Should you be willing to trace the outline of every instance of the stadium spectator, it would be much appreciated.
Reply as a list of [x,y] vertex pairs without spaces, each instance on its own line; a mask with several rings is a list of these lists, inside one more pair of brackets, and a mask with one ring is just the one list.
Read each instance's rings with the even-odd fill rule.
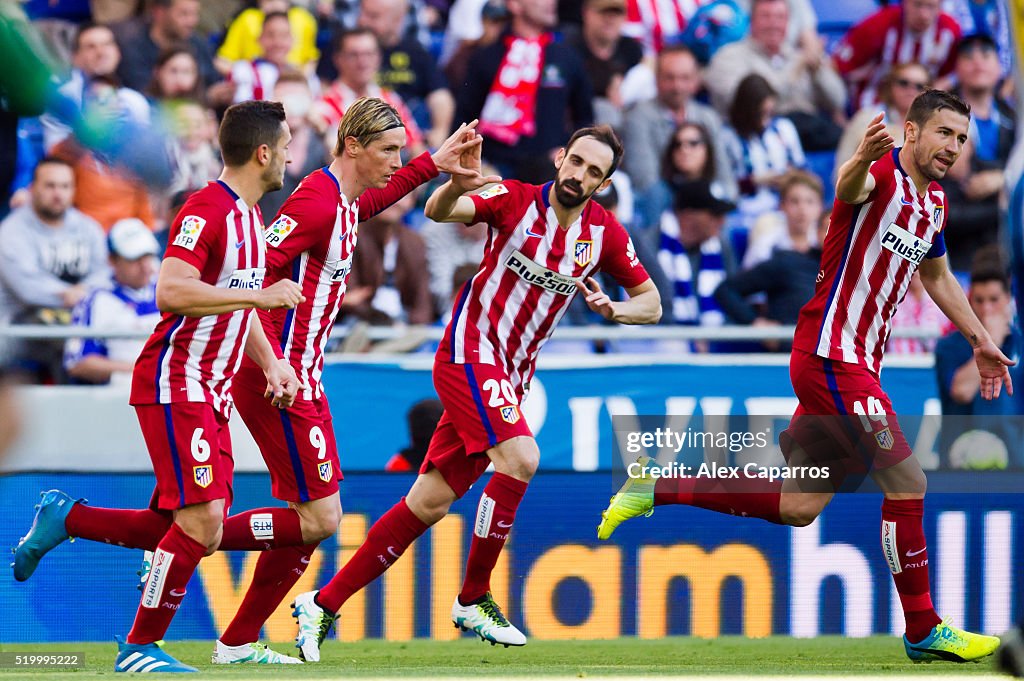
[[[211,104],[216,107],[225,107],[230,104],[250,100],[270,99],[277,81],[283,73],[298,70],[286,60],[294,41],[287,14],[283,12],[272,12],[267,14],[262,24],[259,40],[262,55],[252,60],[243,60],[235,62],[225,82],[209,89],[208,96]],[[309,86],[312,92],[319,92],[319,82],[314,75],[309,75]]]
[[196,31],[199,19],[200,0],[153,0],[147,3],[148,16],[134,18],[114,26],[114,33],[121,53],[130,57],[122,60],[116,73],[126,86],[139,90],[145,89],[150,82],[161,53],[179,44],[186,44],[197,62],[200,79],[205,87],[220,79],[213,65],[213,56],[207,40]]
[[442,403],[436,399],[425,399],[417,402],[407,411],[406,416],[410,441],[409,445],[397,452],[385,465],[385,472],[413,472],[418,471],[426,455],[431,439],[444,410]]
[[[980,378],[970,343],[959,333],[953,332],[939,340],[935,348],[935,369],[944,420],[940,438],[940,451],[944,461],[963,467],[972,467],[968,460],[949,461],[950,451],[958,437],[972,430],[989,431],[1000,439],[1011,457],[1010,465],[1024,468],[1024,433],[1020,415],[1024,413],[1024,393],[1017,386],[1024,385],[1024,366],[1020,362],[1009,369],[1015,388],[1013,396],[1006,392],[994,400],[983,400],[980,394]],[[968,297],[971,307],[1001,350],[1009,357],[1020,358],[1024,350],[1024,337],[1014,325],[1009,281],[997,250],[980,251],[972,266]],[[972,452],[972,454],[985,456],[985,452]]]
[[[27,323],[67,323],[70,319],[70,311],[86,294],[89,287],[104,282],[108,276],[107,249],[103,232],[94,220],[72,207],[75,185],[74,171],[61,159],[46,157],[36,166],[30,191],[31,203],[14,210],[0,225],[0,322]],[[35,342],[30,344],[16,344],[12,351],[26,369],[51,380],[59,380],[61,372],[61,344]]]
[[360,226],[359,245],[353,259],[348,291],[342,305],[342,309],[374,325],[390,325],[398,323],[428,324],[434,321],[434,308],[430,293],[429,275],[423,238],[403,223],[404,215],[415,206],[414,196],[409,194]]
[[657,96],[653,99],[635,104],[625,112],[623,126],[623,141],[626,151],[623,161],[623,168],[630,177],[637,192],[642,194],[655,185],[660,175],[659,162],[669,145],[674,131],[685,122],[699,123],[707,130],[714,143],[716,178],[728,193],[734,186],[730,167],[721,142],[721,119],[712,108],[692,99],[700,89],[700,76],[697,63],[692,53],[685,46],[668,47],[659,54],[656,63]]
[[[673,209],[664,212],[661,221],[661,242],[658,255],[659,263],[673,291],[664,304],[666,314],[677,324],[719,326],[725,323],[725,316],[714,296],[717,286],[735,271],[735,261],[729,241],[721,236],[727,215],[736,205],[728,201],[707,181],[700,180],[682,184],[677,187]],[[707,351],[707,343],[696,343],[696,350]]]
[[313,102],[313,96],[306,77],[294,70],[283,74],[276,82],[271,99],[284,105],[287,123],[292,136],[289,147],[290,163],[286,166],[282,189],[264,194],[259,204],[265,220],[269,224],[284,202],[298,186],[304,177],[330,161],[330,154],[321,136],[312,129],[308,118]]
[[846,79],[850,92],[851,106],[858,108],[875,104],[878,100],[878,83],[891,67],[898,63],[916,60],[926,67],[933,79],[945,78],[953,71],[956,45],[961,36],[961,28],[951,16],[940,10],[940,0],[904,0],[881,9],[850,29],[837,46],[833,58],[839,73]]
[[554,169],[551,162],[559,147],[569,139],[572,130],[590,124],[593,118],[592,90],[581,61],[572,48],[557,40],[552,30],[557,20],[554,0],[510,0],[506,3],[510,18],[509,31],[496,43],[479,49],[470,55],[465,81],[459,86],[451,84],[456,92],[456,121],[480,120],[478,131],[489,140],[484,146],[485,160],[495,166],[501,175],[532,183],[551,179]]
[[595,120],[621,128],[623,101],[619,89],[625,74],[643,60],[643,46],[634,38],[622,35],[626,14],[626,0],[584,0],[581,27],[570,26],[566,30],[566,42],[579,53],[594,91]]
[[[508,21],[508,13],[504,3],[499,0],[494,0],[485,4],[481,10],[478,22],[481,27],[479,32],[474,32],[475,38],[471,39],[459,39],[450,56],[444,63],[443,70],[450,87],[457,87],[464,82],[470,55],[478,49],[495,43],[507,29]],[[459,5],[462,0],[457,0],[450,17],[449,30],[455,27],[450,23],[455,15],[455,7]]]
[[[917,62],[896,63],[878,83],[878,97],[885,110],[886,130],[898,146],[902,146],[906,116],[914,99],[931,86],[931,77],[927,69]],[[835,172],[838,173],[838,168],[853,156],[862,136],[862,132],[877,114],[879,109],[877,104],[862,107],[850,120],[844,130],[835,154]]]
[[835,121],[842,114],[846,104],[845,85],[825,53],[821,38],[803,40],[799,48],[788,45],[786,39],[789,22],[789,9],[786,0],[753,0],[752,5],[749,37],[727,45],[716,52],[703,77],[717,111],[724,114],[729,110],[740,82],[749,74],[758,74],[766,79],[777,94],[777,110],[779,114],[789,116],[800,132],[802,145],[809,150],[834,149],[843,130]]
[[903,300],[898,309],[893,315],[891,322],[893,329],[911,329],[924,331],[933,337],[924,339],[910,338],[890,338],[886,344],[886,351],[889,356],[908,355],[918,355],[931,352],[935,346],[934,338],[941,335],[947,322],[946,318],[938,307],[927,294],[919,275],[916,271],[911,280]]
[[263,55],[259,39],[265,17],[271,13],[286,12],[294,39],[292,47],[287,56],[288,63],[306,73],[312,73],[319,57],[319,51],[316,46],[317,24],[316,18],[306,9],[285,0],[259,0],[258,6],[245,9],[233,20],[228,28],[224,41],[217,52],[215,63],[218,70],[225,75],[231,72],[232,66],[236,61],[251,61]]
[[1011,104],[999,96],[998,87],[1002,75],[995,41],[987,35],[975,34],[964,38],[957,49],[955,74],[959,84],[955,91],[971,106],[970,145],[942,184],[947,197],[948,223],[944,233],[950,252],[950,263],[953,270],[966,271],[970,266],[973,254],[980,248],[998,240],[1000,190],[1005,184],[1004,169],[1017,137],[1016,114]]
[[627,20],[623,30],[624,34],[642,41],[646,53],[649,57],[660,54],[663,49],[677,41],[690,18],[701,4],[706,4],[701,0],[627,0]]
[[[154,229],[157,222],[146,186],[128,169],[89,149],[74,136],[69,136],[51,149],[51,154],[64,160],[75,169],[75,185],[74,204],[76,208],[97,221],[106,231],[121,218],[137,217]],[[130,115],[112,77],[92,77],[83,95],[83,113],[93,129],[100,131],[116,130],[119,122]]]
[[[117,85],[116,72],[123,58],[110,28],[96,24],[86,23],[80,27],[73,44],[72,69],[69,79],[59,87],[59,92],[72,106],[80,107],[93,80],[99,77],[107,79],[114,86],[114,94],[128,118],[141,124],[148,123],[150,115],[149,105],[144,96],[136,90]],[[71,134],[68,122],[52,114],[47,114],[42,117],[44,128],[44,145],[48,151]]]
[[378,74],[378,84],[398,93],[417,117],[417,122],[425,129],[428,146],[438,148],[450,134],[454,114],[455,102],[433,57],[416,38],[404,30],[410,6],[409,0],[361,0],[357,25],[372,30],[379,40],[382,52],[382,65]]
[[[216,136],[216,122],[211,111],[196,101],[184,99],[172,102],[163,106],[164,122],[172,134],[170,148],[173,176],[165,199],[182,192],[191,192],[202,188],[219,173],[220,163],[219,154],[214,143]],[[169,216],[177,213],[169,206],[165,214]]]
[[356,28],[339,34],[332,57],[340,75],[314,104],[310,119],[317,129],[324,132],[325,140],[328,146],[333,146],[337,131],[337,126],[349,106],[359,97],[374,97],[382,99],[397,110],[405,125],[407,140],[407,148],[412,156],[418,155],[426,148],[424,138],[411,113],[400,96],[392,90],[380,87],[377,82],[381,61],[381,50],[376,37],[370,29]]
[[203,84],[200,78],[199,65],[191,49],[187,45],[179,44],[162,50],[156,60],[151,79],[145,91],[148,96],[158,101],[185,98],[199,101],[204,97]]
[[429,271],[430,291],[434,298],[436,310],[445,311],[451,308],[452,298],[455,290],[454,279],[456,271],[461,267],[468,264],[473,267],[473,275],[483,255],[488,233],[485,223],[466,225],[452,223],[436,222],[427,220],[420,232],[425,243],[426,255]]
[[744,256],[742,265],[744,269],[750,269],[768,260],[776,249],[796,250],[794,245],[806,242],[810,246],[819,247],[821,243],[817,236],[822,221],[823,205],[823,184],[818,177],[805,171],[795,170],[786,174],[779,183],[780,211],[765,214],[757,219],[749,235],[748,246]]
[[[820,40],[821,36],[818,32],[818,17],[812,0],[787,0],[789,12],[789,19],[786,38],[786,43],[791,46],[799,48],[808,40]],[[735,0],[741,9],[749,16],[751,12],[754,0]]]
[[729,125],[723,129],[724,146],[734,175],[738,181],[740,194],[739,207],[742,214],[748,219],[769,210],[774,210],[778,204],[777,190],[782,178],[791,170],[803,168],[806,163],[798,132],[789,119],[776,116],[777,93],[761,75],[751,74],[740,82],[729,112]]
[[[743,270],[728,277],[715,290],[714,297],[730,322],[758,327],[796,324],[800,310],[813,296],[821,258],[821,248],[828,226],[828,220],[817,220],[815,233],[797,229],[788,234],[788,244],[772,251],[769,257],[752,268]],[[754,305],[748,298],[764,294],[766,302],[763,307]],[[776,342],[765,342],[766,349],[777,351],[782,347]]]
[[1007,74],[1011,73],[1013,49],[1010,32],[1010,22],[1006,3],[999,0],[945,0],[942,7],[959,25],[963,35],[983,34],[992,38],[997,45],[1002,72]]
[[64,352],[65,371],[73,379],[81,383],[100,384],[129,379],[135,363],[145,344],[145,335],[151,333],[161,318],[156,304],[155,281],[159,248],[157,241],[146,225],[137,219],[129,218],[118,222],[111,229],[108,240],[112,278],[103,285],[92,288],[73,310],[72,326],[93,330],[122,331],[137,331],[142,335],[137,339],[72,338],[66,342]]

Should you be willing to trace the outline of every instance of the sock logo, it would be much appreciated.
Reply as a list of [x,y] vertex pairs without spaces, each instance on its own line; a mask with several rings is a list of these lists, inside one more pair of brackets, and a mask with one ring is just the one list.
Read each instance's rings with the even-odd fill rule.
[[274,540],[274,535],[273,518],[272,514],[266,513],[257,513],[250,516],[250,526],[253,537],[257,540]]
[[500,528],[507,529],[512,527],[512,523],[510,522],[507,523],[501,520],[497,521],[497,526]]
[[159,608],[168,574],[174,555],[158,547],[154,554],[151,571],[145,586],[141,603],[141,607],[153,609]]
[[177,598],[183,598],[186,594],[186,590],[181,590],[171,589],[169,592],[169,596]]
[[906,556],[909,557],[907,558],[916,556],[922,553],[926,550],[926,546],[921,549],[916,551],[907,551]]
[[475,536],[486,539],[488,537],[495,505],[494,500],[485,494],[482,494],[478,507],[477,515],[474,526],[474,532]]
[[883,520],[881,537],[883,553],[892,573],[897,574],[901,573],[903,568],[900,563],[896,541],[896,523],[892,521],[887,521]]

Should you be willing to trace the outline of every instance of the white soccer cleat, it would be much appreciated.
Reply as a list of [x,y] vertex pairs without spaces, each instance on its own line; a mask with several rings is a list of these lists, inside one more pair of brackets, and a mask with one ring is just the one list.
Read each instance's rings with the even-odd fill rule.
[[275,652],[264,644],[256,642],[235,646],[228,646],[218,640],[211,658],[212,664],[238,664],[242,663],[255,664],[303,664],[301,659]]
[[513,646],[524,646],[527,641],[525,635],[509,622],[489,592],[480,602],[468,605],[462,605],[457,596],[452,609],[452,620],[455,626],[465,631],[471,631],[478,635],[481,639],[495,645],[500,644],[506,647]]
[[296,638],[296,646],[299,650],[301,658],[308,662],[318,662],[320,658],[320,647],[337,620],[337,616],[327,612],[317,605],[314,598],[317,592],[307,592],[297,596],[292,605],[293,615],[298,625],[298,634]]

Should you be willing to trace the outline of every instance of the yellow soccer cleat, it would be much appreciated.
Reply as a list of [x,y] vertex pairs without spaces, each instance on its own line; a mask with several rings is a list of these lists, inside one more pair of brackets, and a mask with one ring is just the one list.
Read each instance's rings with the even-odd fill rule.
[[977,661],[994,653],[1000,644],[1000,639],[996,637],[972,633],[953,627],[944,621],[934,627],[929,635],[919,643],[910,643],[904,634],[905,651],[909,658],[915,662],[929,662],[939,660],[958,662]]
[[[654,490],[656,478],[643,476],[635,478],[631,476],[611,499],[609,505],[602,513],[602,520],[598,527],[598,539],[607,540],[621,523],[627,520],[641,515],[648,517],[653,514]],[[644,471],[651,459],[645,456],[641,456],[636,461]]]

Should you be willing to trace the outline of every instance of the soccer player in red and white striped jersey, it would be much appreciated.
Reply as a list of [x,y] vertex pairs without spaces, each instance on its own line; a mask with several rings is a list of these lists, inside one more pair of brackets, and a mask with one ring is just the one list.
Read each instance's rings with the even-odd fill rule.
[[[341,516],[339,481],[342,477],[330,410],[320,382],[326,345],[344,297],[358,235],[358,223],[373,216],[440,172],[468,176],[468,181],[483,185],[479,172],[461,167],[463,152],[483,142],[473,134],[476,121],[460,126],[433,155],[423,153],[403,169],[399,153],[406,143],[406,131],[398,111],[381,99],[363,98],[354,102],[341,122],[333,163],[311,173],[285,202],[274,222],[266,229],[268,286],[284,280],[299,283],[305,299],[294,309],[259,313],[276,355],[291,366],[298,376],[298,395],[293,405],[280,411],[262,397],[267,378],[252,359],[244,360],[235,382],[234,395],[238,410],[257,443],[270,471],[273,495],[289,506],[253,509],[227,518],[220,550],[262,550],[253,581],[234,618],[216,644],[220,652],[255,644],[263,625],[304,571],[317,544],[336,532]],[[319,648],[301,645],[299,650],[306,661],[317,661]]]
[[[431,442],[420,474],[408,493],[371,527],[363,544],[334,578],[319,591],[301,595],[296,602],[300,633],[308,631],[321,642],[341,604],[388,569],[415,539],[446,515],[451,504],[465,493],[492,462],[495,470],[481,496],[462,590],[453,605],[452,622],[486,640],[508,646],[526,644],[525,636],[507,620],[490,594],[489,578],[515,519],[516,510],[538,465],[540,452],[520,410],[538,353],[577,292],[583,294],[590,308],[610,320],[628,324],[655,324],[662,314],[659,294],[634,254],[628,235],[614,217],[590,199],[595,192],[607,186],[622,154],[622,147],[610,128],[606,126],[579,130],[556,156],[557,180],[540,187],[507,180],[473,196],[464,196],[474,188],[472,177],[455,177],[430,196],[425,213],[434,220],[471,224],[485,220],[491,228],[480,269],[457,296],[452,319],[434,362],[434,383],[445,410]],[[626,290],[630,299],[613,303],[592,277],[599,269],[610,273]],[[463,165],[480,168],[480,147],[473,147]]]
[[892,317],[917,270],[929,296],[972,344],[984,399],[998,398],[1003,385],[1012,393],[1008,367],[1014,364],[999,349],[971,309],[960,286],[948,268],[942,232],[946,222],[944,197],[939,183],[962,152],[968,133],[970,108],[955,95],[932,89],[916,97],[906,117],[904,146],[896,150],[880,113],[870,124],[854,156],[839,169],[834,205],[813,299],[800,311],[789,369],[799,405],[787,430],[780,434],[779,442],[790,466],[799,470],[809,466],[828,467],[824,484],[811,489],[795,475],[776,483],[750,479],[720,485],[697,478],[630,479],[604,512],[598,538],[607,539],[622,521],[649,512],[655,505],[684,504],[796,526],[811,524],[851,474],[870,474],[885,494],[881,515],[881,547],[900,598],[906,622],[905,651],[912,661],[972,661],[994,653],[999,639],[967,632],[940,621],[931,600],[923,516],[926,477],[898,424],[891,402],[880,386],[879,371]]
[[294,399],[297,381],[291,368],[277,358],[253,309],[292,308],[304,299],[298,284],[286,279],[264,288],[265,252],[262,220],[256,204],[266,191],[281,189],[290,136],[281,104],[254,100],[231,106],[225,113],[218,136],[226,167],[218,180],[191,196],[175,220],[155,292],[163,317],[135,364],[130,401],[136,410],[158,481],[149,510],[93,508],[54,490],[46,494],[32,530],[15,555],[15,577],[27,580],[43,554],[70,536],[156,552],[132,630],[120,645],[115,671],[196,671],[172,658],[158,646],[185,594],[186,586],[201,558],[217,549],[231,492],[233,466],[228,421],[232,405],[229,387],[244,353],[256,361],[265,379],[259,390],[283,408]]

